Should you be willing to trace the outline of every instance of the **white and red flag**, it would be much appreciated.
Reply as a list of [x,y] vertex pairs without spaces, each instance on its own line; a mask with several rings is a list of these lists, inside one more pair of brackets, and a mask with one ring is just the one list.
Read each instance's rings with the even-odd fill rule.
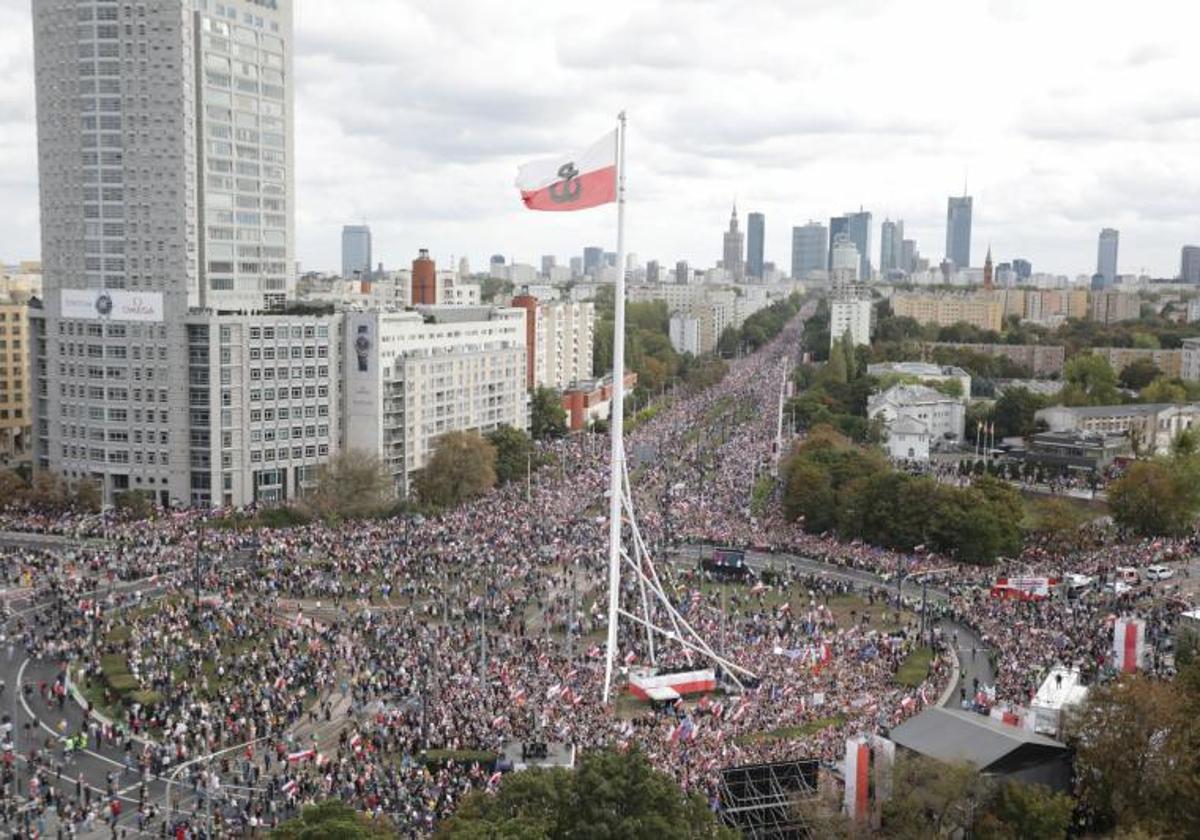
[[1133,673],[1143,666],[1145,653],[1145,622],[1140,619],[1121,618],[1116,621],[1114,628],[1114,666],[1122,673]]
[[516,179],[523,203],[531,210],[552,211],[571,211],[589,208],[617,201],[617,131],[606,134],[583,152],[542,159],[521,165]]

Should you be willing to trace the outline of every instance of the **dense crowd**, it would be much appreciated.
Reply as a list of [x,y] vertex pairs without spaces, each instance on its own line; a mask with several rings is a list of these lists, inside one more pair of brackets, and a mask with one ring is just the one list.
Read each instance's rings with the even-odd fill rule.
[[[682,543],[713,543],[792,553],[882,575],[910,574],[946,565],[926,554],[904,555],[802,531],[762,489],[789,441],[780,439],[779,400],[797,327],[791,326],[761,352],[734,362],[719,385],[671,401],[631,436],[629,472],[640,535],[654,553],[671,603],[712,646],[754,675],[730,692],[657,708],[625,702],[603,705],[608,449],[580,437],[544,445],[559,467],[542,470],[527,501],[524,488],[502,487],[475,503],[435,516],[257,531],[252,537],[214,526],[221,512],[165,514],[147,524],[16,511],[0,514],[0,529],[76,537],[73,547],[0,549],[0,580],[26,600],[10,605],[9,632],[37,662],[55,663],[56,674],[30,695],[34,712],[52,722],[74,688],[93,714],[77,732],[64,723],[58,744],[23,738],[30,767],[51,775],[69,737],[121,756],[121,772],[141,781],[134,814],[140,826],[211,810],[248,828],[274,825],[306,802],[334,795],[394,821],[407,835],[424,836],[470,791],[498,783],[484,757],[536,739],[587,748],[636,745],[686,789],[715,800],[719,767],[803,755],[836,761],[849,734],[889,728],[934,701],[948,685],[951,657],[940,646],[926,681],[908,689],[894,679],[899,665],[918,644],[915,620],[891,588],[860,587],[863,609],[849,618],[829,609],[829,598],[847,594],[847,586],[784,569],[776,580],[732,592],[662,558]],[[1071,602],[1017,603],[988,597],[995,570],[958,569],[931,578],[950,597],[935,610],[982,633],[997,667],[997,698],[1025,703],[1047,668],[1059,661],[1104,670],[1110,605],[1097,594]],[[113,815],[113,786],[55,786],[46,779],[26,792],[75,827]],[[1159,543],[1108,546],[1070,560],[1070,569],[1100,575],[1193,547]],[[652,662],[646,636],[632,624],[619,635],[622,671]],[[1066,561],[1034,548],[1007,566],[1030,573],[1057,573]],[[656,665],[666,669],[706,664],[659,638]],[[138,690],[123,705],[107,678],[115,661],[126,667]],[[175,795],[160,806],[145,786],[166,777],[177,783]],[[637,582],[626,575],[623,597],[632,612],[641,601]],[[1156,634],[1170,623],[1170,609],[1147,611]],[[670,620],[661,607],[650,612],[660,626]]]

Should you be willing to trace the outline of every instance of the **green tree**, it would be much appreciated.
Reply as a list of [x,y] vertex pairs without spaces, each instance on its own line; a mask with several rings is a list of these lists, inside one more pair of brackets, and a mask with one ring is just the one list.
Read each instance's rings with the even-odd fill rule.
[[458,431],[447,433],[438,438],[434,454],[416,477],[415,486],[418,497],[426,503],[440,507],[454,507],[483,494],[496,484],[496,450],[490,443],[475,433]]
[[0,471],[0,509],[15,504],[24,502],[29,492],[29,487],[21,476],[12,470],[4,469]]
[[1073,505],[1065,499],[1056,498],[1039,498],[1032,504],[1032,522],[1030,531],[1049,551],[1060,556],[1068,553],[1078,546],[1080,535],[1079,530],[1082,518]]
[[531,439],[525,432],[507,425],[502,425],[486,437],[496,452],[495,471],[497,480],[501,483],[526,479],[527,471],[532,468],[533,447]]
[[[996,401],[990,413],[990,420],[995,422],[997,439],[1008,437],[1018,437],[1027,438],[1038,432],[1038,425],[1035,419],[1036,412],[1045,407],[1048,403],[1047,399],[1024,388],[1007,389]],[[969,429],[967,434],[973,434],[974,429]],[[985,423],[989,418],[984,416]]]
[[720,825],[702,797],[685,795],[671,777],[654,769],[644,754],[635,749],[625,753],[609,749],[585,753],[576,769],[531,770],[505,775],[495,796],[475,792],[464,799],[453,818],[439,826],[436,836],[447,838],[520,838],[534,840],[568,837],[643,840],[718,838],[733,840],[739,835]]
[[558,393],[553,388],[539,387],[533,390],[531,398],[531,415],[530,419],[531,433],[534,439],[539,440],[559,438],[565,434],[567,429],[567,420],[566,411],[562,406]]
[[883,833],[885,837],[918,840],[926,838],[947,838],[968,835],[987,806],[991,795],[990,783],[968,764],[943,763],[921,756],[899,757],[894,766],[893,796],[883,804]]
[[785,514],[792,522],[804,516],[806,529],[815,532],[828,530],[835,526],[837,513],[837,499],[828,473],[815,464],[798,460],[790,463],[785,470],[785,490],[783,504]]
[[1200,796],[1200,722],[1195,713],[1194,701],[1179,684],[1135,676],[1092,687],[1082,711],[1070,721],[1068,741],[1076,746],[1076,764],[1081,804],[1096,818],[1098,831],[1118,826],[1125,830],[1139,828],[1156,837],[1187,838],[1200,836],[1200,811],[1193,806]]
[[1064,405],[1100,405],[1115,404],[1119,402],[1119,395],[1116,389],[1116,376],[1107,360],[1103,357],[1092,353],[1081,353],[1069,359],[1064,368],[1064,381],[1068,384],[1063,393]]
[[1000,786],[985,813],[977,822],[975,833],[981,840],[1008,840],[1013,837],[1025,840],[1061,840],[1067,836],[1075,803],[1068,795],[1054,792],[1044,786],[1009,782]]
[[375,838],[393,838],[399,836],[397,829],[386,817],[374,818],[358,812],[338,800],[327,800],[316,804],[305,807],[300,815],[283,823],[270,834],[274,840],[371,840]]
[[314,484],[302,497],[302,506],[306,512],[314,516],[326,518],[335,516],[349,518],[370,516],[383,511],[393,496],[393,483],[381,460],[372,453],[359,449],[348,449],[340,452],[318,468]]
[[1188,401],[1188,394],[1185,385],[1177,380],[1171,380],[1160,376],[1141,389],[1138,398],[1145,403],[1182,403]]
[[100,484],[95,479],[84,478],[76,480],[71,486],[71,506],[77,510],[85,512],[95,513],[101,511],[102,501],[102,493]]
[[830,382],[843,384],[848,382],[849,376],[849,369],[847,363],[847,356],[844,350],[844,337],[836,341],[829,354],[829,360],[826,366],[825,378]]
[[152,494],[144,490],[131,490],[116,494],[113,505],[126,516],[132,519],[139,520],[147,519],[152,515],[154,510]]
[[1150,358],[1140,358],[1125,366],[1121,371],[1118,378],[1119,384],[1124,388],[1139,391],[1163,375],[1162,372],[1156,364]]
[[1200,507],[1200,496],[1196,484],[1196,469],[1191,459],[1177,459],[1173,461],[1161,459],[1153,461],[1140,461],[1132,464],[1126,473],[1110,485],[1108,492],[1109,506],[1115,521],[1120,525],[1144,536],[1168,536],[1186,533],[1190,528]]

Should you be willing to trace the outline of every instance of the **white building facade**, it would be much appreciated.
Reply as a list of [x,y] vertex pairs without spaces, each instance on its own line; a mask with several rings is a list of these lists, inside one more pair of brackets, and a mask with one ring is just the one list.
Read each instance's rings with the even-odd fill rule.
[[[881,421],[888,439],[887,449],[894,459],[923,460],[928,458],[928,452],[940,446],[957,444],[964,439],[966,406],[965,400],[953,398],[926,386],[898,384],[882,392],[871,395],[868,400],[867,419]],[[892,429],[897,431],[896,440],[892,441]]]
[[844,337],[848,331],[854,346],[869,346],[871,339],[872,300],[860,298],[849,298],[847,299],[836,299],[830,302],[830,331],[831,345]]
[[347,449],[360,449],[379,456],[394,479],[397,493],[407,495],[413,474],[424,466],[436,448],[437,437],[452,431],[473,431],[485,434],[505,425],[528,431],[528,400],[526,386],[526,335],[525,310],[454,307],[419,307],[417,311],[389,312],[376,311],[347,313],[344,334],[343,446]]

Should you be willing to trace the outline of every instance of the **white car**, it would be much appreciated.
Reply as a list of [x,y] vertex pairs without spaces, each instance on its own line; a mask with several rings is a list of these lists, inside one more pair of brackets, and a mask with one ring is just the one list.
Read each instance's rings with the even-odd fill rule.
[[1146,568],[1146,576],[1151,580],[1157,580],[1159,581],[1168,579],[1174,576],[1174,569],[1163,565],[1154,565]]

